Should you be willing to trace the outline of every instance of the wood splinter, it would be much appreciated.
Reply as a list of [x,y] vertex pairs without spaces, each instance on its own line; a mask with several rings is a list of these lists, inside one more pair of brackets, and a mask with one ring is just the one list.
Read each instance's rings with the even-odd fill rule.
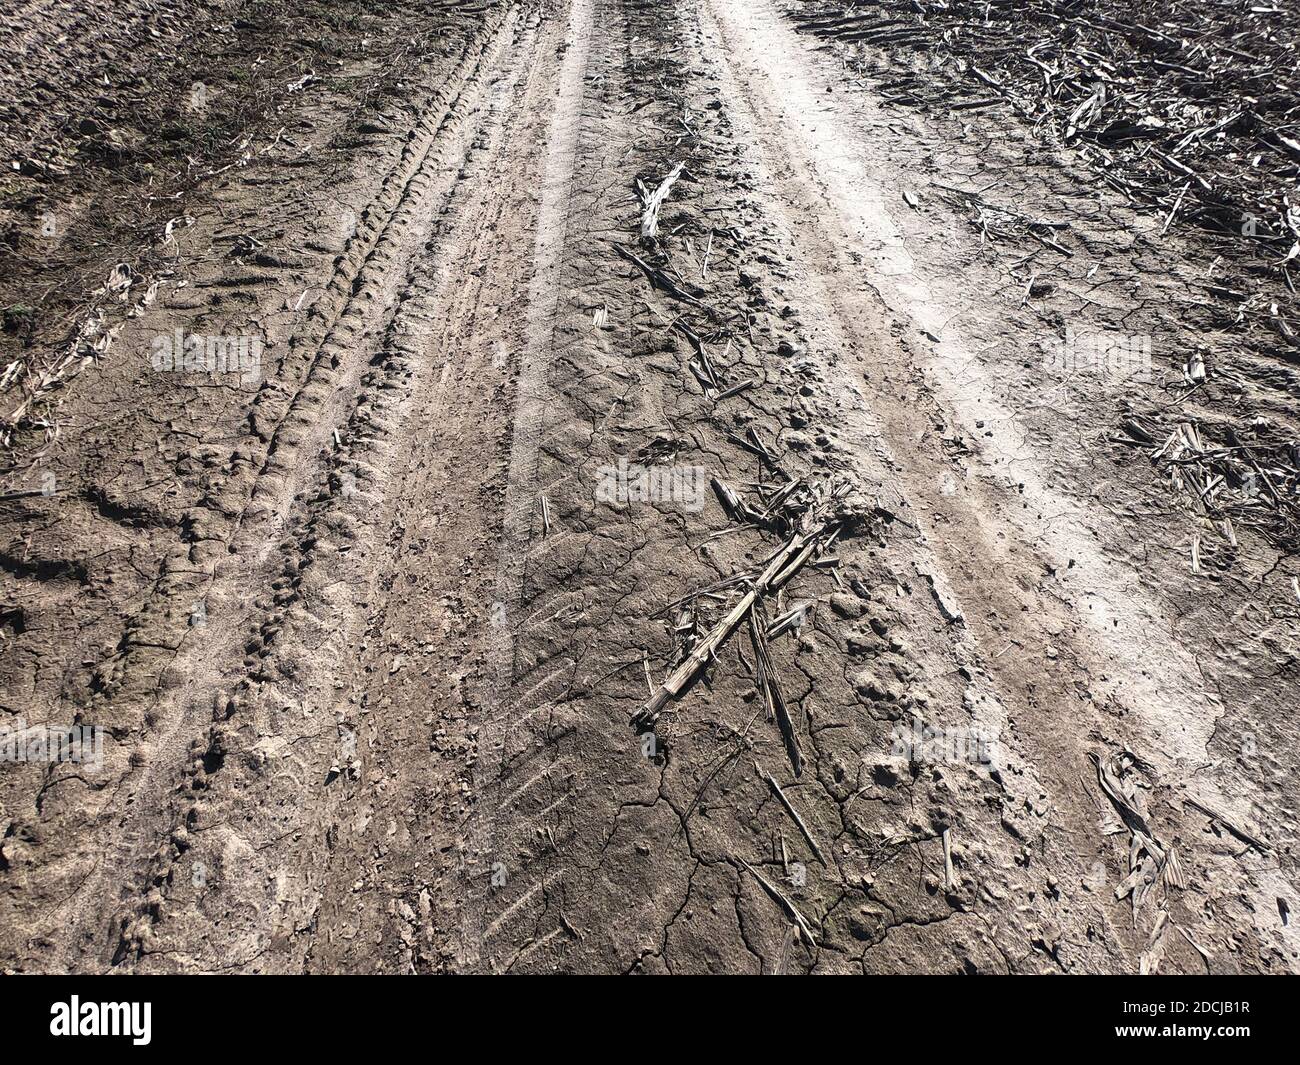
[[759,776],[769,787],[773,793],[781,803],[809,845],[816,858],[824,865],[826,864],[822,851],[813,837],[809,829],[776,780],[772,777],[755,761],[754,766]]
[[657,233],[660,211],[673,185],[680,176],[684,168],[684,162],[678,162],[658,186],[651,192],[638,180],[638,191],[643,204],[643,210],[641,224],[641,236],[644,241],[653,241]]

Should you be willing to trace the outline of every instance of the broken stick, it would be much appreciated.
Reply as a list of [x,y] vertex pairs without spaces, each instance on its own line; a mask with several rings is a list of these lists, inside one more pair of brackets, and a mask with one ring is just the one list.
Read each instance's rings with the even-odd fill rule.
[[664,682],[643,710],[637,715],[637,719],[651,723],[668,702],[678,697],[685,688],[710,661],[719,647],[728,639],[760,597],[767,592],[777,574],[792,575],[789,563],[817,540],[824,530],[823,525],[811,532],[793,535],[771,560],[763,572],[730,612],[694,647],[691,653]]
[[809,924],[791,900],[749,863],[741,859],[742,862],[768,894],[778,903],[797,924],[807,943],[812,946],[816,946],[816,939]]
[[668,195],[671,188],[683,171],[684,162],[678,162],[654,191],[647,193],[639,183],[643,207],[641,226],[642,240],[651,241],[656,237],[660,210]]
[[775,779],[768,774],[758,763],[754,762],[755,768],[761,779],[765,781],[786,810],[806,840],[816,858],[825,865],[825,859],[818,845],[807,826]]

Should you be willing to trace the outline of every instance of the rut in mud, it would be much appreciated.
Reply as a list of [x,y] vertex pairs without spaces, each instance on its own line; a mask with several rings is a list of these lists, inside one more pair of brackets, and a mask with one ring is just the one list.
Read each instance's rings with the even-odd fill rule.
[[[106,233],[94,205],[123,204],[146,177],[64,168],[77,205],[58,208],[54,178],[27,164],[3,209],[24,225],[7,305],[39,308],[40,277],[58,277],[60,315],[10,314],[9,469],[3,497],[3,723],[103,727],[103,761],[0,765],[0,956],[9,971],[242,972],[1280,972],[1294,970],[1298,566],[1275,535],[1208,522],[1123,431],[1184,432],[1166,381],[1208,337],[1202,284],[1217,268],[1204,239],[1126,201],[1008,111],[955,116],[899,110],[862,79],[854,42],[806,33],[809,11],[764,0],[571,0],[567,3],[338,5],[308,67],[286,43],[257,78],[221,89],[239,134],[194,168],[160,176],[141,231]],[[1191,398],[1201,421],[1295,439],[1293,368],[1257,347]],[[1053,358],[1065,336],[1141,337],[1155,376]],[[192,41],[229,40],[269,14],[196,4]],[[144,63],[134,71],[164,102],[194,80]],[[41,122],[21,146],[74,144],[68,125]],[[40,264],[41,218],[60,218],[59,255]],[[283,39],[316,41],[311,6]],[[13,112],[38,106],[20,84]]]

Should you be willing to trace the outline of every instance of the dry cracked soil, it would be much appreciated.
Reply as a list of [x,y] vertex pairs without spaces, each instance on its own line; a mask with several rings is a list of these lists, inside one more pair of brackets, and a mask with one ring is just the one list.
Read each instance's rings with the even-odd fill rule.
[[[1226,244],[1128,197],[1010,106],[907,108],[862,74],[873,45],[840,32],[831,5],[768,0],[339,0],[282,7],[250,0],[4,0],[0,200],[4,481],[0,495],[0,727],[0,967],[9,972],[1278,973],[1296,970],[1300,574],[1284,448],[1296,448],[1300,359],[1284,337],[1215,300],[1258,280]],[[1197,465],[1228,433],[1258,463],[1242,484]],[[52,756],[57,736],[81,738],[76,756]]]

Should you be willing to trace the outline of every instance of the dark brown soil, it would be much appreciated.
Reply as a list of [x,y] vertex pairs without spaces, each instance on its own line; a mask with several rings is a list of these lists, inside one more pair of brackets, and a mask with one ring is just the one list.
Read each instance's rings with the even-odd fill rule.
[[[864,41],[839,9],[759,0],[604,0],[478,5],[411,3],[197,4],[168,16],[141,2],[106,20],[84,4],[32,3],[17,15],[1,144],[20,162],[3,194],[5,340],[8,480],[1,489],[0,724],[103,727],[103,763],[0,763],[0,966],[14,972],[1286,972],[1295,970],[1296,722],[1300,568],[1292,556],[1297,382],[1265,304],[1286,299],[1275,247],[1241,247],[1099,180],[1092,159],[1014,105],[952,107],[989,87],[929,65],[938,37]],[[215,341],[224,361],[171,365],[176,338]],[[895,100],[879,80],[885,46],[915,100]],[[646,202],[673,175],[652,236],[644,231]],[[210,88],[206,112],[185,109],[195,80]],[[51,208],[61,223],[49,248],[39,220]]]

